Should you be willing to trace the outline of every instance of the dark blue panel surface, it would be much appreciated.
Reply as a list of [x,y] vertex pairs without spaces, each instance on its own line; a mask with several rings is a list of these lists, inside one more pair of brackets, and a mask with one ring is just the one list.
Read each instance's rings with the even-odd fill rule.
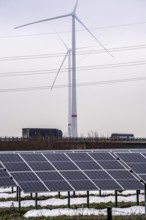
[[135,179],[136,180],[126,180],[128,181],[122,180],[118,180],[118,183],[126,190],[143,190],[144,188],[144,187],[141,182],[140,184],[140,181],[139,181]]
[[108,153],[89,153],[95,160],[100,161],[100,160],[104,161],[105,159],[105,161],[110,160],[115,160],[113,156],[112,156]]
[[62,176],[56,171],[50,171],[48,172],[36,172],[36,173],[42,181],[51,181],[60,180],[64,180]]
[[146,152],[142,152],[142,154],[146,159]]
[[2,153],[1,155],[0,153],[0,161],[3,162],[9,163],[16,162],[23,162],[23,160],[21,158],[18,154],[12,154],[14,153],[9,154],[11,153],[4,154],[6,153]]
[[108,179],[106,180],[111,179],[112,179],[107,173],[107,172],[102,170],[102,171],[97,170],[95,171],[85,171],[86,174],[90,179],[95,180],[95,179],[98,180],[103,180]]
[[85,175],[80,171],[70,171],[72,172],[68,171],[61,171],[61,174],[66,178],[64,179],[71,180],[80,180],[89,179],[85,176],[87,175]]
[[37,171],[45,171],[54,170],[54,167],[48,162],[28,162],[28,164],[31,168],[32,170]]
[[91,157],[87,154],[85,153],[67,153],[68,156],[74,161],[92,161]]
[[140,174],[146,174],[146,163],[136,163],[138,164],[134,163],[131,163],[127,165],[131,168],[131,171],[132,169],[135,173]]
[[4,178],[0,178],[0,187],[12,187],[17,185],[15,183],[11,178],[7,177],[9,178],[5,177]]
[[38,181],[39,182],[18,182],[20,187],[24,193],[28,193],[39,192],[37,193],[41,192],[39,193],[44,192],[48,192],[48,190],[44,185],[42,182]]
[[121,190],[122,188],[116,181],[112,180],[93,180],[93,182],[97,185],[100,190]]
[[116,153],[117,156],[125,162],[128,163],[142,163],[142,162],[146,163],[146,159],[139,153]]
[[20,171],[30,171],[30,168],[23,162],[19,162],[21,163],[17,162],[15,163],[3,163],[7,170],[11,172]]
[[46,161],[46,160],[43,155],[36,153],[38,154],[27,153],[29,154],[26,153],[24,154],[20,154],[23,158],[25,161],[30,162],[34,162],[32,161],[37,162]]
[[104,169],[109,170],[124,169],[124,166],[122,165],[117,161],[98,161],[98,162]]
[[54,162],[52,161],[56,162],[54,161],[58,162],[61,161],[65,162],[66,161],[70,161],[67,156],[63,153],[54,153],[50,154],[44,153],[44,155],[49,161]]
[[142,180],[146,183],[146,174],[141,174],[143,175],[139,175]]
[[6,177],[10,177],[10,176],[7,172],[6,170],[0,170],[0,178]]
[[0,163],[0,169],[4,169],[3,165]]
[[50,191],[72,191],[73,189],[67,182],[63,180],[64,181],[46,181],[44,182],[47,187],[48,187]]
[[40,181],[36,175],[32,172],[16,172],[18,173],[14,172],[13,171],[12,175],[15,180],[19,182],[24,182],[29,181],[27,182],[34,181]]
[[69,162],[52,162],[52,163],[55,167],[57,170],[78,170],[78,168],[73,164],[75,163]]
[[69,181],[69,182],[74,188],[74,189],[78,191],[79,190],[83,191],[84,190],[98,190],[98,187],[93,184],[90,180],[81,180],[79,181]]
[[82,162],[84,161],[80,162],[75,162],[75,165],[76,163],[78,167],[82,170],[101,170],[102,168],[95,162],[93,161],[89,162],[91,161]]
[[119,180],[121,179],[122,181],[122,179],[126,181],[129,179],[135,179],[135,178],[129,171],[125,170],[115,170],[117,171],[113,170],[115,171],[108,171],[108,172],[114,179]]

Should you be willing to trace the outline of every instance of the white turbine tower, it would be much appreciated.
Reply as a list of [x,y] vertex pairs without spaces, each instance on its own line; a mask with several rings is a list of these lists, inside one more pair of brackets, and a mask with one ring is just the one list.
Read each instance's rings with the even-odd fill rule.
[[72,120],[72,137],[78,137],[77,126],[77,110],[76,93],[76,29],[75,24],[76,26],[76,20],[83,26],[96,41],[112,56],[109,52],[104,46],[89,30],[80,20],[76,15],[76,9],[78,4],[78,0],[77,0],[73,11],[72,12],[72,13],[67,14],[51,18],[46,19],[33,22],[22,25],[15,28],[15,29],[24,27],[30,25],[36,24],[39,23],[53,20],[72,16],[72,86],[72,116],[71,114]]
[[67,51],[60,66],[58,71],[54,79],[53,83],[51,87],[51,91],[52,90],[59,74],[67,57],[68,55],[68,136],[71,137],[72,137],[72,116],[71,118],[72,112],[71,114],[72,110],[72,95],[71,86],[72,82],[71,67],[71,49],[68,48],[68,47],[59,35],[56,33],[61,41],[64,45],[66,47]]

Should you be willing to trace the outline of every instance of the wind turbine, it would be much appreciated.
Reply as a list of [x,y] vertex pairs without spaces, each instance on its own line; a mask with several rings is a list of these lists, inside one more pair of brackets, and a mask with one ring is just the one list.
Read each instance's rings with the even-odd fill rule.
[[72,116],[71,114],[72,120],[72,137],[78,137],[77,126],[77,111],[76,94],[76,25],[76,20],[81,24],[94,39],[103,47],[105,51],[106,51],[112,56],[110,53],[104,46],[89,30],[80,20],[76,15],[76,11],[78,3],[78,0],[77,0],[74,8],[72,12],[68,14],[63,15],[51,18],[46,19],[33,22],[22,25],[15,28],[16,29],[21,28],[26,26],[35,24],[39,23],[53,20],[72,16],[72,86]]
[[69,49],[65,42],[63,40],[58,33],[56,33],[59,38],[64,45],[67,51],[60,66],[56,75],[54,79],[52,84],[51,89],[52,90],[59,74],[67,57],[68,57],[68,136],[71,137],[72,137],[72,117],[71,119],[72,112],[71,114],[72,110],[72,95],[71,86],[72,82],[70,81],[72,81],[71,68],[71,49]]

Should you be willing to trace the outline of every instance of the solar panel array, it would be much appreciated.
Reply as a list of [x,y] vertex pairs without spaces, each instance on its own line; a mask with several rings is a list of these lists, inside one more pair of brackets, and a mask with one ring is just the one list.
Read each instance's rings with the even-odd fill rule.
[[146,153],[144,152],[139,153],[135,152],[129,153],[131,152],[126,152],[128,153],[116,153],[116,156],[120,158],[119,159],[132,171],[130,172],[134,172],[143,182],[146,182]]
[[16,184],[13,180],[11,176],[9,174],[4,168],[4,167],[0,162],[0,187],[11,187],[16,186]]
[[[13,181],[14,185],[15,183],[26,193],[56,191],[67,191],[100,190],[116,190],[143,189],[144,187],[140,181],[137,176],[130,172],[130,170],[123,160],[119,161],[111,152],[103,151],[105,152],[94,152],[90,151],[86,152],[74,152],[69,151],[65,152],[52,152],[32,153],[34,152],[28,153],[24,152],[16,153],[0,153],[0,159],[2,167],[2,171],[5,172],[4,168],[8,171],[7,173],[9,178],[8,179]],[[115,155],[118,157],[127,153],[116,153]],[[1,173],[0,174],[0,187],[2,182]],[[9,177],[11,176],[13,177],[14,181]]]

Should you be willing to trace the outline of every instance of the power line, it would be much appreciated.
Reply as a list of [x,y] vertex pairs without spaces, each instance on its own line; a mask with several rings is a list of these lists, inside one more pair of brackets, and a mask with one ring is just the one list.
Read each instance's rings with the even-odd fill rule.
[[[18,56],[6,57],[0,57],[0,61],[22,60],[29,59],[27,60],[32,59],[52,58],[61,57],[65,56],[65,53],[54,53],[52,54],[41,54],[33,55],[35,54],[31,55]],[[146,47],[146,45],[134,45],[136,46],[132,45],[134,46],[120,47],[112,48],[108,48],[108,51],[112,52],[127,51],[132,50],[145,49]],[[90,50],[80,51],[76,52],[76,55],[85,55],[101,53],[106,53],[106,51],[102,49],[100,50]]]
[[[142,60],[140,61],[126,62],[115,64],[98,65],[92,66],[94,65],[90,66],[85,66],[79,67],[78,66],[77,71],[87,71],[101,69],[110,69],[115,68],[128,67],[140,65],[146,65],[146,60]],[[25,76],[40,75],[53,74],[57,72],[59,70],[57,69],[50,69],[46,70],[42,70],[30,71],[12,72],[0,73],[0,77],[4,77],[21,76]],[[63,72],[67,72],[68,70],[68,68],[64,68],[60,71]]]
[[[130,82],[142,81],[146,80],[146,77],[139,77],[135,78],[121,79],[115,80],[101,81],[95,82],[79,83],[77,85],[78,87],[85,86],[96,86],[101,85],[116,84]],[[37,87],[28,87],[20,88],[4,89],[0,89],[0,93],[13,92],[21,92],[25,91],[46,90],[50,90],[51,88],[51,86],[39,86]],[[59,89],[75,86],[73,85],[58,85],[54,86],[54,89]]]
[[[103,29],[107,29],[120,28],[129,26],[142,25],[146,24],[146,21],[140,21],[142,22],[137,22],[124,24],[114,25],[105,26],[90,28],[90,30],[96,30]],[[36,34],[20,35],[3,36],[0,36],[0,38],[17,38],[26,37],[41,36],[49,35],[53,35],[57,33],[58,34],[66,33],[70,33],[72,31],[67,30],[66,31],[56,32],[44,33]],[[80,32],[85,31],[84,29],[79,29],[76,31]]]

